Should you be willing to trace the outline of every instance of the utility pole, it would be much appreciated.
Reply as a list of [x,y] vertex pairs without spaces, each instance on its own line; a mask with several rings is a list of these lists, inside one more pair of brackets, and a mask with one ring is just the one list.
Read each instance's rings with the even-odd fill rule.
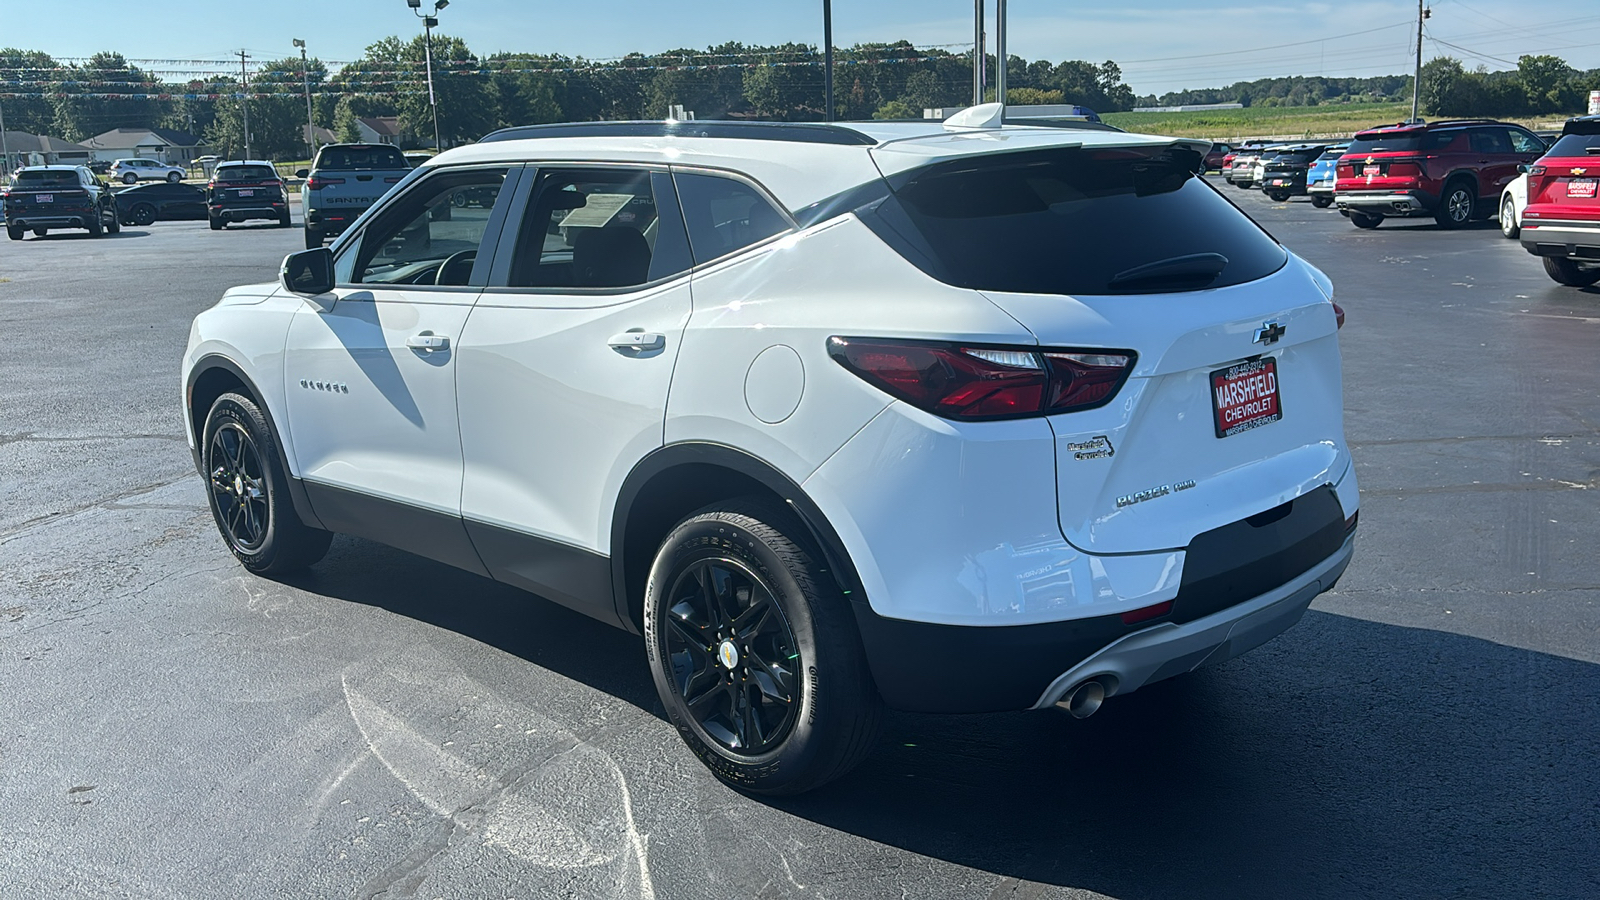
[[973,95],[972,106],[983,104],[984,70],[985,63],[984,44],[984,0],[975,0],[975,21],[973,63]]
[[835,116],[834,109],[834,83],[833,46],[831,20],[831,0],[823,0],[824,39],[825,49],[825,100],[826,108],[825,121],[832,122]]
[[238,55],[241,61],[241,89],[240,97],[243,114],[243,124],[245,151],[243,159],[251,158],[250,145],[250,132],[248,114],[248,81],[246,67],[247,54],[242,48]]
[[1006,0],[996,0],[997,6],[996,38],[997,70],[995,83],[996,91],[996,102],[1004,104],[1006,92],[1007,52],[1006,42],[1007,26]]
[[1411,121],[1417,121],[1419,113],[1420,72],[1422,61],[1423,22],[1431,16],[1431,9],[1424,9],[1424,0],[1418,0],[1418,21],[1412,107],[1411,112]]
[[315,157],[317,150],[315,139],[315,129],[312,110],[312,105],[309,90],[309,81],[306,42],[301,39],[293,39],[293,45],[299,48],[302,56],[302,66],[303,84],[307,108],[308,123],[307,130],[307,142],[311,152],[311,158]]

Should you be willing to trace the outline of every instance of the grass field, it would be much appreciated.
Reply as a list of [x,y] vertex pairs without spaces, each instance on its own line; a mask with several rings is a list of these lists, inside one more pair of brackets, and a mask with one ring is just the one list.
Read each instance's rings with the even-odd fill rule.
[[[1129,131],[1229,141],[1253,137],[1277,137],[1281,138],[1347,136],[1365,128],[1402,121],[1410,116],[1410,103],[1373,104],[1345,104],[1311,107],[1262,107],[1170,113],[1111,113],[1102,115],[1106,122]],[[1532,120],[1510,119],[1528,127],[1541,128],[1553,123],[1558,127],[1565,117],[1555,116]],[[1427,116],[1432,119],[1455,117]]]

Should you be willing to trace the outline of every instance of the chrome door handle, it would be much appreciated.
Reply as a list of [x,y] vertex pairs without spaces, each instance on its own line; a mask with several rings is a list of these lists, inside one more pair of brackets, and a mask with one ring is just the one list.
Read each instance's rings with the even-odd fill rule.
[[424,351],[430,353],[449,349],[450,340],[447,336],[433,334],[432,332],[424,332],[410,337],[406,341],[406,346],[411,349]]
[[640,352],[664,349],[666,339],[664,334],[630,331],[612,336],[607,343],[614,349]]

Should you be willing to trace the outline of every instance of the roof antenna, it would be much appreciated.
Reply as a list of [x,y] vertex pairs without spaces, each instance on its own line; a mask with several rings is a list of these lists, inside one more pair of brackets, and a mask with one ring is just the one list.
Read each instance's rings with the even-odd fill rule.
[[996,102],[977,105],[964,109],[945,119],[943,124],[946,129],[951,131],[975,129],[999,129],[1002,125],[1005,109],[1005,104]]

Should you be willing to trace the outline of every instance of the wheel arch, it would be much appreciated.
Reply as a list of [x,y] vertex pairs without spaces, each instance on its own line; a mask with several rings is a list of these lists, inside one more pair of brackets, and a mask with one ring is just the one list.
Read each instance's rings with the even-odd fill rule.
[[261,411],[267,422],[279,461],[284,467],[294,508],[303,523],[316,528],[325,528],[311,506],[301,481],[288,468],[288,458],[280,429],[262,391],[257,388],[248,374],[233,360],[220,354],[207,354],[196,361],[185,380],[185,414],[195,440],[192,450],[196,470],[204,477],[203,451],[205,419],[217,398],[230,391],[240,393],[252,400]]
[[823,556],[823,564],[842,594],[853,601],[866,602],[858,574],[841,539],[821,511],[799,484],[768,463],[736,448],[711,442],[683,442],[662,447],[640,461],[624,480],[617,499],[611,527],[612,588],[620,620],[642,634],[644,593],[651,563],[664,537],[690,513],[719,501],[745,496],[765,496],[782,503],[807,531],[806,535]]
[[1440,195],[1440,202],[1442,203],[1452,183],[1459,181],[1466,181],[1473,190],[1475,208],[1482,199],[1482,183],[1475,172],[1469,169],[1459,169],[1452,172],[1443,179]]

